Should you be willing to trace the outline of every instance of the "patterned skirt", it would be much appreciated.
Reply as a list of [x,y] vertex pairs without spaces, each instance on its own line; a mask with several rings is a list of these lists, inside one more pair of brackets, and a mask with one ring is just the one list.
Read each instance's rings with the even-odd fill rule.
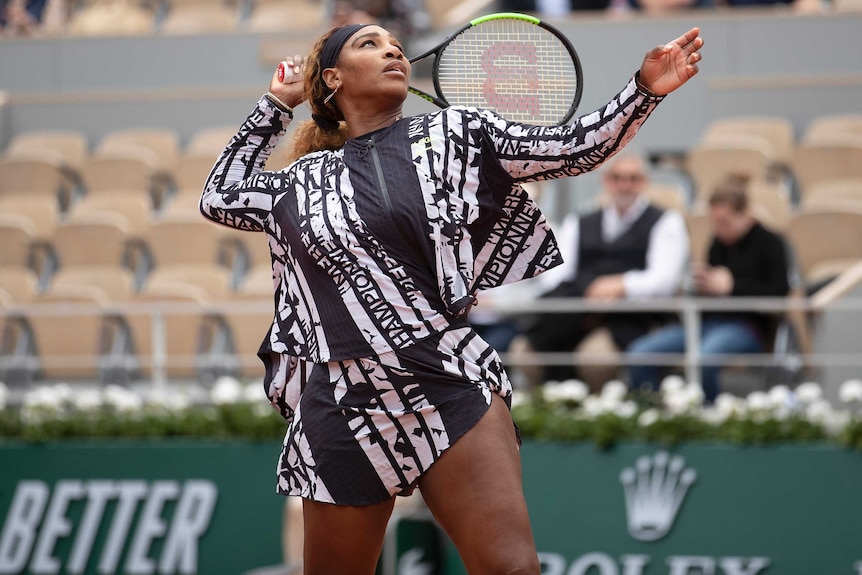
[[421,477],[457,439],[473,427],[488,410],[494,393],[510,404],[511,386],[497,353],[470,328],[458,326],[437,334],[407,348],[371,357],[322,364],[300,363],[304,377],[303,388],[285,438],[278,468],[278,493],[343,505],[367,505],[381,502],[395,495],[409,495]]

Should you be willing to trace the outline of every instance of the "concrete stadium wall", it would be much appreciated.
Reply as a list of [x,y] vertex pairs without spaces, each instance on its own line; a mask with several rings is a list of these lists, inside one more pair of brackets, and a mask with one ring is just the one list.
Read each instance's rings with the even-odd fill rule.
[[[862,111],[862,15],[793,17],[783,12],[744,11],[740,12],[691,12],[677,17],[613,19],[590,17],[555,22],[579,50],[585,73],[585,89],[580,111],[585,113],[605,103],[637,68],[646,49],[671,39],[695,24],[701,26],[706,42],[700,76],[658,108],[635,142],[638,148],[684,149],[696,141],[705,125],[714,118],[753,113],[786,115],[801,132],[815,116]],[[247,34],[183,37],[152,36],[125,38],[11,39],[0,41],[0,89],[11,93],[6,133],[0,133],[0,146],[13,134],[27,130],[59,127],[84,130],[94,143],[108,130],[145,125],[175,127],[184,140],[201,127],[239,123],[268,83],[274,65],[281,55],[304,51],[320,30],[311,30],[284,36]],[[414,114],[429,109],[424,101],[409,96],[406,111]],[[436,43],[437,36],[424,42]]]

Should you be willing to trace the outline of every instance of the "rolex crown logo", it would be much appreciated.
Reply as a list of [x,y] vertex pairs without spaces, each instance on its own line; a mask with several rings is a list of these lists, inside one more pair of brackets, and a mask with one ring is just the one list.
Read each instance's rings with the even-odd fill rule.
[[690,486],[696,481],[697,473],[693,468],[685,468],[684,459],[680,456],[671,456],[662,451],[651,457],[642,455],[633,467],[625,468],[620,475],[620,480],[624,488],[629,534],[639,541],[650,542],[659,540],[669,532]]

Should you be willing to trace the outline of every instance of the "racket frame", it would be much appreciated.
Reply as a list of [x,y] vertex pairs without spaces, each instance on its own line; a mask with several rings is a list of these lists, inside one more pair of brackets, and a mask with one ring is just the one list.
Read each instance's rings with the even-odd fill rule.
[[458,36],[470,28],[487,21],[502,19],[513,19],[525,21],[543,28],[558,38],[568,51],[573,63],[577,79],[575,96],[565,117],[559,121],[557,125],[565,124],[574,116],[581,99],[583,87],[583,72],[579,57],[570,40],[557,29],[536,17],[520,13],[506,12],[500,12],[479,17],[472,20],[443,40],[440,44],[408,61],[413,64],[432,55],[435,56],[432,68],[432,80],[436,94],[432,95],[411,86],[407,87],[409,92],[426,100],[441,108],[445,108],[450,105],[443,96],[439,80],[439,68],[441,60],[440,56],[449,44]]

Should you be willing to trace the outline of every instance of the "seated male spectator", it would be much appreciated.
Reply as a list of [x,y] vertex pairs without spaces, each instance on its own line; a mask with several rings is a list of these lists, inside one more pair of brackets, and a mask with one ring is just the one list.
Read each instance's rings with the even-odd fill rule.
[[[777,234],[768,230],[753,218],[750,212],[745,178],[736,176],[727,179],[715,189],[709,199],[709,216],[713,234],[713,240],[708,251],[707,266],[693,266],[692,275],[693,290],[700,296],[721,297],[783,297],[789,293],[788,264],[784,240]],[[767,349],[767,342],[774,319],[766,314],[751,312],[704,313],[702,317],[701,350],[702,355],[723,354],[760,353]],[[658,353],[684,353],[685,344],[684,328],[680,325],[672,325],[648,334],[633,342],[628,349],[635,363],[637,354]],[[631,387],[636,390],[656,389],[665,369],[654,365],[632,365],[630,369]],[[718,378],[721,365],[703,365],[701,372],[701,382],[707,403],[712,402],[720,391]]]
[[[603,185],[607,203],[605,207],[580,217],[574,214],[568,216],[556,235],[565,263],[541,277],[560,283],[541,297],[567,297],[601,301],[672,296],[679,289],[688,257],[688,236],[684,220],[679,213],[652,205],[647,198],[648,176],[643,158],[632,154],[622,154],[612,160],[603,172]],[[512,342],[511,352],[523,358],[525,352],[571,352],[595,329],[604,326],[609,328],[616,346],[621,349],[662,322],[663,314],[576,313],[539,315],[528,320],[524,333]],[[550,379],[565,379],[574,375],[570,366],[553,366],[543,370],[524,366],[520,369],[529,387]]]

